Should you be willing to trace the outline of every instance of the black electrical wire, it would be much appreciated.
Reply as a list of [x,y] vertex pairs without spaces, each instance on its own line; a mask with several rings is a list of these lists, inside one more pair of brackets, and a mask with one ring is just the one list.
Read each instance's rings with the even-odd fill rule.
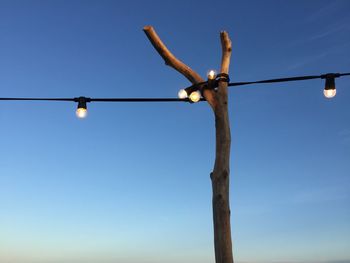
[[[189,102],[191,101],[187,98],[183,99],[177,98],[91,98],[90,101],[92,102],[96,101],[97,102]],[[203,101],[206,99],[201,98],[201,101]]]
[[300,77],[294,77],[286,78],[272,79],[255,81],[245,82],[239,82],[229,83],[228,86],[238,86],[254,84],[270,83],[285,82],[296,81],[305,80],[318,79],[321,77],[319,76],[304,76]]
[[[87,102],[192,102],[187,98],[183,99],[177,98],[93,98],[81,97],[85,99],[86,99]],[[78,98],[0,98],[0,101],[69,101],[78,102]],[[200,101],[205,101],[205,99],[201,97]]]
[[350,75],[350,73],[330,73],[326,74],[319,75],[305,76],[291,77],[285,78],[281,78],[264,80],[245,82],[239,82],[229,83],[228,86],[238,86],[254,84],[273,83],[281,82],[285,82],[298,81],[316,79],[322,79],[327,78],[327,76],[331,77],[336,78],[343,76],[347,76]]
[[[350,76],[350,73],[326,73],[328,74],[306,76],[302,76],[283,78],[271,79],[254,81],[244,82],[234,82],[228,83],[228,86],[238,86],[255,84],[274,83],[282,82],[299,81],[315,79],[319,79],[338,78],[342,76]],[[177,98],[97,98],[79,97],[88,102],[192,102],[187,98],[183,99]],[[0,98],[0,101],[69,101],[78,102],[79,98],[74,98]],[[203,82],[192,85],[188,88],[197,88],[203,85],[207,84],[207,82]],[[205,101],[205,99],[201,97],[200,101]],[[225,79],[228,81],[228,74]]]
[[1,101],[75,101],[75,98],[0,98]]

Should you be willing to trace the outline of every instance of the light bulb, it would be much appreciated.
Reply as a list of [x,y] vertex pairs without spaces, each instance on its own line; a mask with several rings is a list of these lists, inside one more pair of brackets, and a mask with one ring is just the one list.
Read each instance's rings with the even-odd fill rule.
[[85,118],[87,115],[87,109],[85,108],[78,108],[76,111],[76,116],[79,118]]
[[188,96],[187,92],[183,89],[181,89],[180,91],[179,89],[178,96],[180,99],[184,99],[188,97]]
[[323,92],[325,97],[328,98],[333,98],[336,94],[336,89],[324,89],[324,90]]
[[195,91],[191,93],[189,97],[189,98],[193,103],[194,101],[194,103],[199,101],[201,97],[201,93],[199,91]]
[[209,80],[214,80],[216,78],[217,72],[214,70],[210,70],[207,72],[207,76]]

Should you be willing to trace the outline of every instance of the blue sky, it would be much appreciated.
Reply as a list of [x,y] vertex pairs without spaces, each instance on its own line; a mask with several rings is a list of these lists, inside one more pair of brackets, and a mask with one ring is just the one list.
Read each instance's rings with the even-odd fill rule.
[[[90,103],[88,119],[80,120],[75,117],[76,104],[67,102],[4,102],[0,102],[0,263],[155,263],[205,263],[214,262],[210,174],[214,160],[214,125],[211,111],[206,103],[121,104]],[[233,47],[230,75],[233,82],[292,76],[350,71],[350,1],[345,1],[122,1],[6,1],[0,0],[0,97],[176,97],[178,90],[189,85],[186,79],[164,64],[142,31],[144,25],[153,25],[163,40],[175,54],[204,77],[208,69],[219,67],[221,52],[219,32],[226,29],[231,36]],[[336,79],[337,95],[333,100],[324,99],[322,91],[324,84],[322,80],[231,88],[229,96],[232,139],[231,190],[232,229],[235,260],[242,263],[281,262],[285,263],[350,262],[350,113],[349,108],[350,78]]]

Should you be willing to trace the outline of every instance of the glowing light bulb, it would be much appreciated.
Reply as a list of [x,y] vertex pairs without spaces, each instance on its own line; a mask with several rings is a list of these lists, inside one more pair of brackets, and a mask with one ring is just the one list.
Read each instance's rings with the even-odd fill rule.
[[217,72],[214,70],[210,70],[207,72],[207,76],[209,80],[214,80],[216,78]]
[[191,93],[189,97],[189,98],[193,103],[194,101],[194,103],[199,101],[201,97],[201,93],[199,91],[195,91]]
[[335,74],[328,74],[328,77],[326,77],[325,86],[323,93],[326,98],[333,98],[336,94],[335,79],[336,78],[332,76]]
[[183,89],[181,89],[180,91],[179,89],[178,96],[180,99],[184,99],[188,97],[188,96],[187,92]]
[[85,118],[87,115],[87,109],[85,108],[78,108],[76,111],[76,116],[79,118]]
[[336,94],[336,89],[324,89],[324,90],[323,92],[325,97],[331,99],[329,98],[333,98]]
[[78,104],[76,112],[76,116],[79,118],[85,118],[87,115],[87,102],[89,102],[92,100],[89,98],[84,97],[80,96],[82,97],[76,98],[74,100],[79,103]]

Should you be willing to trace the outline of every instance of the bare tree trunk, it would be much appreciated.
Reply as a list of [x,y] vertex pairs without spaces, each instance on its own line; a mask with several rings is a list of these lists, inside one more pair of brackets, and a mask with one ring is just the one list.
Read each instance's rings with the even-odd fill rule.
[[[213,210],[214,232],[215,259],[216,263],[233,263],[233,259],[230,220],[229,191],[229,178],[230,170],[229,166],[230,156],[230,147],[231,141],[230,126],[228,114],[228,99],[227,82],[220,81],[217,91],[210,89],[203,89],[203,95],[211,107],[215,116],[216,138],[216,158],[213,172],[211,174],[213,196],[212,200]],[[152,44],[157,51],[164,60],[166,64],[172,67],[187,78],[193,85],[204,81],[200,75],[174,56],[167,48],[151,26],[145,26],[144,31]],[[221,72],[228,74],[231,55],[231,42],[226,31],[220,33],[222,49]]]
[[[213,195],[212,201],[213,207],[214,235],[215,255],[216,263],[233,263],[232,245],[230,219],[229,193],[230,155],[231,138],[229,117],[228,114],[228,99],[227,82],[220,82],[217,93],[215,94],[216,102],[215,106],[213,109],[215,115],[216,137],[216,156],[214,169],[211,175]],[[222,55],[221,68],[221,73],[228,73],[231,54],[231,42],[226,32],[221,32]]]

